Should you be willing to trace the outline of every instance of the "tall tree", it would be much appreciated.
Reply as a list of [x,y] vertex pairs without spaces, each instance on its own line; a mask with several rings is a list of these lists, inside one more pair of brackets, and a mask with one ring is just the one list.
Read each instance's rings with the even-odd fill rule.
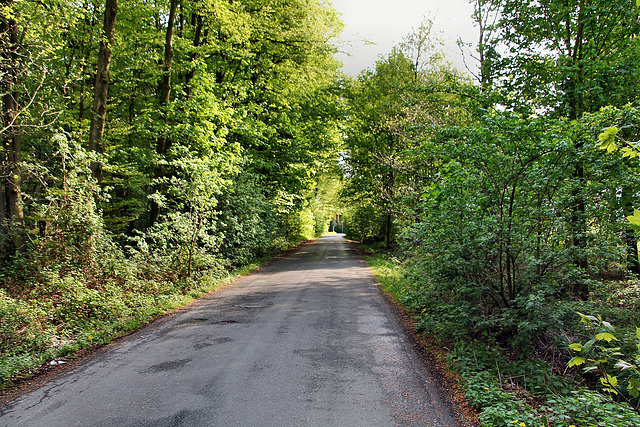
[[[159,103],[162,114],[163,121],[166,121],[168,116],[167,111],[169,106],[172,86],[172,79],[174,52],[173,48],[176,17],[181,0],[171,0],[165,36],[164,51],[164,56],[161,79],[159,85]],[[170,146],[171,142],[166,132],[157,137],[156,153],[161,157],[165,156]],[[156,199],[151,199],[147,227],[152,226],[158,219],[160,212],[160,206]],[[155,179],[162,179],[166,174],[166,168],[158,164],[155,169]]]
[[[118,4],[118,0],[105,0],[105,7],[103,25],[103,33],[100,39],[100,45],[94,90],[94,98],[90,130],[89,150],[99,153],[105,153],[103,139],[106,117],[109,83],[109,70],[111,61]],[[92,175],[100,182],[102,179],[102,168],[100,162],[92,162]]]
[[3,145],[0,154],[0,177],[2,184],[0,188],[0,225],[8,235],[13,249],[21,249],[24,244],[24,240],[22,228],[24,224],[21,183],[21,171],[20,166],[22,151],[20,130],[16,121],[18,117],[18,105],[19,93],[17,89],[17,80],[20,66],[21,46],[18,39],[18,30],[13,7],[13,0],[2,0],[0,12],[0,41],[1,69],[2,73],[0,83],[2,98],[2,128],[1,132]]

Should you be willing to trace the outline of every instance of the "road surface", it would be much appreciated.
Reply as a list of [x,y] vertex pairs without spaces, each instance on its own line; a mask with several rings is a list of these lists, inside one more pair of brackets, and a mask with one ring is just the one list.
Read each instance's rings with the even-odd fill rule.
[[76,368],[0,407],[0,426],[413,426],[457,426],[454,417],[433,388],[420,360],[380,293],[371,272],[341,235],[323,238],[306,245],[262,270],[200,300],[187,309],[167,317],[87,358]]

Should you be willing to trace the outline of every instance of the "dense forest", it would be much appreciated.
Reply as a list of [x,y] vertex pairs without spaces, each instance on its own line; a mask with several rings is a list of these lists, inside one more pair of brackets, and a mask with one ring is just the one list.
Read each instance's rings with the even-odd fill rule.
[[640,230],[640,110],[637,103],[640,92],[640,10],[631,0],[471,0],[479,36],[467,72],[454,69],[442,54],[430,20],[408,33],[403,42],[354,80],[341,73],[333,41],[343,26],[330,4],[319,0],[0,0],[0,86],[2,90],[2,144],[0,150],[0,377],[5,385],[38,370],[45,363],[100,344],[198,296],[276,254],[327,231],[338,213],[348,238],[362,243],[385,289],[412,314],[418,331],[434,346],[448,348],[448,362],[484,426],[627,426],[640,424],[640,268],[636,230]]

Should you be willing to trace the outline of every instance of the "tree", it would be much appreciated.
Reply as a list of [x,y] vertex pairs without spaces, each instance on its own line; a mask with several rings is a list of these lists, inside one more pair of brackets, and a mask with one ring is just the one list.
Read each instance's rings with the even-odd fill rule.
[[[378,61],[375,72],[365,72],[348,89],[350,120],[347,132],[345,162],[347,179],[343,194],[355,202],[371,206],[358,210],[363,216],[351,214],[346,226],[373,240],[384,240],[389,248],[394,241],[394,221],[403,217],[411,208],[416,187],[421,186],[420,177],[413,166],[411,150],[419,146],[424,134],[437,127],[458,124],[465,120],[464,110],[460,108],[459,95],[464,84],[463,79],[443,65],[434,46],[427,50],[430,27],[426,25],[418,29],[416,35],[407,38],[401,48],[394,49],[386,59]],[[355,224],[359,216],[363,222],[360,226]]]
[[17,122],[19,109],[18,105],[20,94],[17,89],[18,81],[18,76],[20,72],[21,45],[18,38],[18,30],[15,16],[13,0],[3,0],[0,4],[0,58],[1,64],[0,90],[2,97],[2,126],[1,133],[3,145],[0,154],[0,213],[0,226],[9,238],[10,251],[23,249],[24,239],[22,228],[24,224],[24,216],[22,200],[21,167],[22,148],[21,133]]
[[[164,56],[161,79],[159,85],[159,106],[163,114],[162,119],[166,122],[168,118],[168,111],[172,86],[172,69],[174,54],[173,44],[174,42],[174,33],[177,11],[181,0],[171,0],[165,38],[164,49]],[[166,155],[171,144],[167,134],[163,132],[157,139],[156,152],[161,159]],[[150,202],[149,215],[148,213],[147,227],[151,227],[158,219],[160,206],[157,200],[152,198]],[[155,176],[156,180],[162,180],[167,174],[166,169],[161,165],[157,165],[155,169]],[[159,190],[162,186],[156,186]]]
[[[114,42],[114,35],[118,4],[118,0],[105,0],[105,5],[103,29],[103,34],[100,40],[100,46],[94,90],[94,100],[90,128],[89,149],[94,152],[102,154],[104,150],[103,136],[106,117],[107,102],[109,83],[109,68],[111,63],[112,49]],[[92,173],[99,183],[102,179],[102,168],[99,162],[94,162],[92,166]]]
[[490,2],[499,5],[500,19],[498,25],[502,35],[500,42],[507,48],[501,62],[501,83],[509,92],[512,102],[518,101],[552,110],[556,115],[576,119],[586,112],[593,112],[609,104],[617,105],[637,95],[637,78],[636,67],[638,60],[636,38],[639,28],[637,11],[629,7],[627,0],[542,0],[531,2],[523,2],[512,0],[497,0]]
[[[376,230],[372,230],[375,238],[383,238],[389,248],[392,242],[392,233],[393,219],[396,208],[398,185],[398,167],[407,142],[398,132],[402,126],[395,127],[397,117],[395,112],[403,107],[402,95],[406,94],[415,80],[414,63],[399,51],[395,51],[385,60],[379,61],[376,65],[376,72],[365,73],[350,89],[350,109],[352,122],[347,140],[346,171],[349,180],[344,190],[353,200],[364,199],[372,208],[383,216]],[[353,217],[350,222],[357,221]]]
[[[511,0],[498,0],[490,2],[499,7],[500,42],[506,49],[500,61],[501,72],[496,82],[504,92],[501,102],[517,111],[542,113],[555,117],[564,117],[575,120],[606,105],[615,104],[638,95],[637,74],[638,53],[636,36],[640,28],[636,11],[629,8],[627,0],[573,0],[569,1],[545,0],[522,2]],[[586,181],[584,160],[577,156],[572,167],[576,185],[572,191],[573,202],[569,207],[572,213],[569,222],[573,231],[574,261],[582,270],[588,267],[586,256],[588,243],[585,239],[588,233],[585,196],[581,193]],[[586,142],[582,135],[575,134],[574,146],[578,153]],[[589,294],[585,283],[577,288],[577,293],[584,299]]]
[[[474,11],[472,16],[475,25],[478,29],[478,40],[475,47],[476,53],[470,56],[478,62],[478,71],[471,70],[465,60],[465,65],[467,69],[479,83],[483,92],[493,89],[493,81],[498,71],[496,69],[496,60],[500,58],[497,52],[497,47],[499,38],[496,26],[499,15],[498,11],[499,9],[497,2],[490,0],[470,0],[474,7]],[[460,39],[458,43],[464,56],[464,49],[465,43]]]

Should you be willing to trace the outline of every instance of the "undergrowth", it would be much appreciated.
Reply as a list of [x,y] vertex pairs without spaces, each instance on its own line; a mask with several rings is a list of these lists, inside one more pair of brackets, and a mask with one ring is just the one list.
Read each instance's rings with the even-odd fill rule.
[[448,355],[449,367],[461,380],[467,400],[478,412],[478,417],[483,426],[597,427],[612,426],[626,427],[640,425],[640,416],[637,411],[639,401],[631,396],[625,397],[621,386],[619,395],[605,392],[597,374],[567,367],[572,355],[568,344],[588,337],[577,312],[599,312],[619,325],[620,336],[629,335],[629,329],[638,319],[638,283],[617,284],[604,282],[594,283],[590,302],[566,300],[549,302],[541,295],[529,297],[521,311],[504,311],[495,316],[477,315],[463,303],[432,292],[423,280],[416,280],[415,272],[411,272],[405,263],[389,254],[368,251],[367,259],[383,289],[413,316],[417,331],[451,350]]

